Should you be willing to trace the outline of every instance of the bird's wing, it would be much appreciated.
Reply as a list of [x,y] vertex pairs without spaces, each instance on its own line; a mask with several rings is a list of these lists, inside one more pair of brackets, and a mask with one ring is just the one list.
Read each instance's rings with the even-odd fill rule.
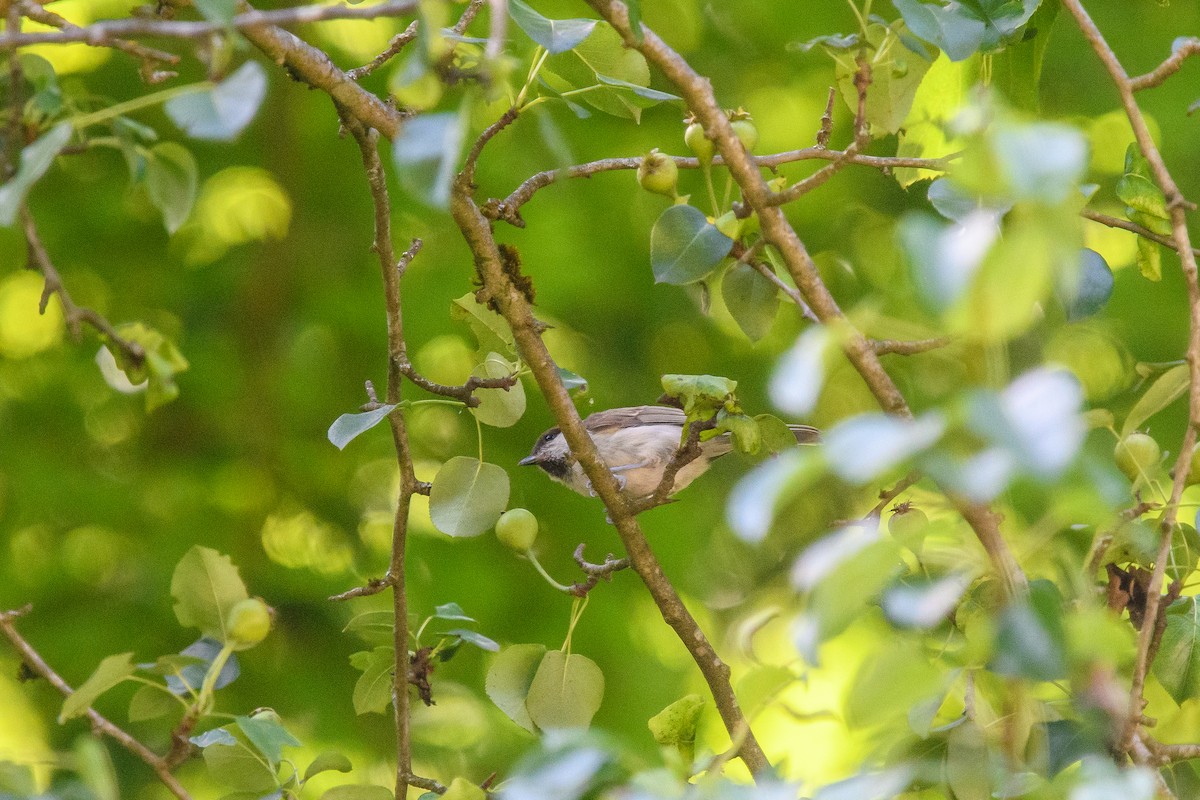
[[590,432],[595,432],[648,425],[673,425],[681,427],[686,423],[686,414],[680,409],[663,406],[637,406],[610,409],[592,414],[584,422],[585,428]]

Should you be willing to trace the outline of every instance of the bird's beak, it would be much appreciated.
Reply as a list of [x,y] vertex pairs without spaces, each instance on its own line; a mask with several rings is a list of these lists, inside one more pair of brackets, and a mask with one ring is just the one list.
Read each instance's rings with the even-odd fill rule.
[[540,459],[535,455],[531,455],[521,459],[518,463],[520,466],[537,465],[540,463]]

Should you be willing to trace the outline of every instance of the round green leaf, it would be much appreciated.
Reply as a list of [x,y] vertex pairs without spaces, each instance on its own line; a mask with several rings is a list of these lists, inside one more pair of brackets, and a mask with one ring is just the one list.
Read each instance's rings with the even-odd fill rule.
[[[479,389],[474,394],[480,401],[479,405],[470,410],[480,422],[496,427],[510,427],[520,419],[526,408],[526,397],[523,385],[519,380],[507,389]],[[472,371],[472,375],[481,378],[503,378],[514,374],[514,368],[504,357],[497,353],[491,351],[483,362]]]
[[162,212],[165,226],[169,233],[175,233],[186,220],[190,213],[197,194],[197,167],[195,159],[189,150],[174,142],[166,142],[154,146],[149,152],[146,168],[147,191],[151,201]]
[[769,332],[774,321],[779,305],[778,288],[750,265],[738,263],[731,267],[722,280],[722,296],[727,308],[742,331],[753,341],[759,340]]
[[601,704],[604,690],[604,677],[598,666],[585,656],[551,651],[544,656],[532,681],[525,704],[531,719],[540,729],[586,728]]
[[499,466],[468,457],[459,456],[451,459],[442,466],[433,481],[429,503],[430,517],[439,531],[455,537],[476,536],[492,528],[508,504],[510,484],[507,472]]
[[526,707],[526,698],[538,668],[546,652],[545,646],[538,644],[518,644],[506,648],[496,657],[488,671],[485,683],[485,690],[489,698],[515,723],[529,731],[536,733],[537,729]]
[[194,138],[221,141],[233,140],[252,120],[266,94],[267,80],[264,68],[257,61],[248,61],[212,89],[179,95],[165,102],[165,110],[174,123]]
[[700,210],[688,205],[675,205],[667,208],[658,218],[651,233],[651,261],[656,283],[683,285],[697,281],[707,276],[731,250],[733,241],[711,224]]
[[192,547],[176,565],[171,584],[171,593],[175,600],[174,610],[181,626],[199,628],[205,636],[221,642],[225,642],[225,620],[231,608],[239,602],[248,598],[246,588],[230,558],[212,549],[196,545]]
[[306,769],[303,775],[303,780],[306,781],[315,775],[328,771],[335,771],[346,773],[352,769],[352,763],[344,754],[334,751],[327,751],[317,756]]
[[259,755],[240,745],[213,744],[203,749],[203,758],[213,779],[218,782],[236,789],[251,792],[267,792],[275,789],[278,784],[275,772],[266,765]]
[[597,21],[589,19],[577,19],[555,20],[546,18],[520,0],[509,0],[508,9],[514,21],[529,37],[553,55],[573,49],[590,35]]

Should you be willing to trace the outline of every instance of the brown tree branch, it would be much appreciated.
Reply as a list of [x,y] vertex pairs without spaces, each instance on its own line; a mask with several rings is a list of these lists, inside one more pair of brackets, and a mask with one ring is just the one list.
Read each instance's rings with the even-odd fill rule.
[[451,194],[451,212],[474,257],[486,294],[512,328],[517,349],[532,373],[571,449],[604,505],[624,545],[631,564],[645,584],[662,615],[691,654],[708,685],[731,740],[740,741],[739,754],[753,775],[764,775],[771,767],[743,715],[730,682],[730,669],[719,657],[663,572],[613,474],[599,456],[558,373],[557,367],[540,336],[543,327],[534,317],[524,291],[511,282],[487,218],[472,198],[474,188],[460,176]]
[[[164,760],[128,733],[90,707],[85,711],[93,731],[111,738],[150,767],[168,790],[180,800],[190,800],[190,795],[171,772]],[[75,690],[51,668],[29,642],[22,637],[15,627],[16,620],[32,611],[32,605],[19,609],[0,612],[0,630],[11,643],[20,655],[24,664],[47,681],[64,696],[69,697]]]
[[1131,91],[1138,91],[1159,86],[1169,77],[1178,71],[1182,66],[1185,60],[1192,55],[1200,54],[1200,37],[1190,37],[1183,40],[1174,49],[1173,53],[1151,72],[1129,79],[1128,86]]
[[[388,415],[400,476],[400,490],[394,517],[391,558],[387,578],[393,590],[395,668],[392,685],[397,758],[395,777],[395,798],[406,798],[412,775],[410,702],[408,686],[409,658],[409,632],[406,575],[406,556],[409,510],[417,485],[404,417],[399,408]],[[346,121],[359,146],[373,204],[375,228],[373,250],[377,254],[383,281],[387,322],[388,364],[387,402],[395,404],[401,401],[401,365],[407,362],[400,288],[400,271],[420,248],[418,241],[398,261],[394,252],[391,229],[391,207],[383,165],[378,151],[379,133],[353,121]]]
[[[1174,250],[1178,246],[1173,238],[1156,233],[1136,223],[1087,209],[1085,209],[1080,213],[1085,218],[1113,228],[1123,229],[1142,237]],[[1200,256],[1200,248],[1193,248],[1194,256]]]
[[1154,142],[1144,116],[1134,96],[1136,79],[1130,79],[1120,61],[1079,0],[1062,0],[1064,5],[1110,75],[1132,127],[1139,149],[1149,164],[1158,185],[1163,190],[1171,220],[1174,246],[1179,256],[1187,287],[1190,312],[1187,357],[1189,365],[1189,424],[1185,432],[1175,467],[1172,489],[1161,523],[1161,541],[1147,591],[1145,616],[1157,624],[1145,625],[1140,630],[1131,686],[1128,720],[1120,743],[1126,753],[1132,748],[1142,715],[1144,684],[1156,646],[1159,612],[1167,563],[1175,530],[1180,499],[1185,485],[1200,418],[1200,279],[1198,275],[1196,255],[1187,229],[1186,202]]
[[[122,51],[145,62],[159,62],[174,66],[181,60],[178,55],[153,48],[125,39],[115,38],[106,43],[98,43],[88,42],[89,46],[108,47]],[[17,4],[24,16],[39,23],[65,31],[79,31],[83,28],[72,23],[58,14],[30,0],[22,0]],[[157,82],[176,75],[172,72],[155,72],[150,72],[156,79],[150,82]]]
[[871,345],[877,355],[915,355],[948,346],[955,341],[954,337],[947,336],[914,340],[870,339]]
[[[795,284],[821,322],[845,321],[844,315],[823,281],[809,253],[780,208],[770,204],[772,192],[759,171],[760,162],[750,157],[732,130],[728,118],[714,97],[711,82],[693,70],[684,59],[643,24],[640,38],[630,29],[627,6],[613,0],[586,0],[589,4],[623,36],[626,45],[639,51],[675,85],[709,138],[714,142],[732,176],[741,189],[745,204],[758,214],[764,238],[781,254]],[[1005,590],[1010,593],[1024,591],[1027,581],[999,529],[997,516],[988,508],[963,498],[951,496],[951,500],[971,527],[990,558]],[[843,346],[845,353],[881,406],[888,413],[907,418],[912,416],[904,398],[884,368],[870,341],[847,323],[850,333]]]
[[609,582],[615,572],[629,568],[631,564],[628,558],[615,558],[611,553],[607,554],[603,563],[595,564],[586,561],[584,554],[585,544],[581,543],[577,547],[573,554],[574,559],[580,568],[587,576],[585,581],[573,584],[571,588],[571,594],[580,597],[584,597],[602,580]]

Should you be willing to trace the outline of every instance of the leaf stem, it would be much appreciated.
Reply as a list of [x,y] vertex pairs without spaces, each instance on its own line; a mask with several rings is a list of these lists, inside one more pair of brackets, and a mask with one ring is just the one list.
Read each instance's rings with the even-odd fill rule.
[[77,131],[135,111],[161,104],[175,97],[211,89],[217,84],[210,81],[173,87],[98,110],[89,114],[85,114],[68,119]]

